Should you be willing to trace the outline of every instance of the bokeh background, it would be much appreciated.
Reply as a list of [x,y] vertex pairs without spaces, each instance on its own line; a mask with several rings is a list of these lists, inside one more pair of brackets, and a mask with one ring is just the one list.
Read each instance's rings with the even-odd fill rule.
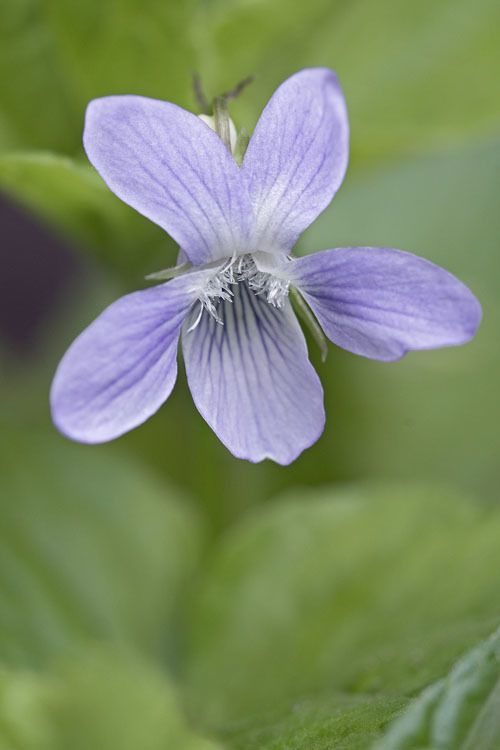
[[[117,0],[0,0],[0,311],[2,395],[0,457],[0,749],[119,748],[366,748],[417,692],[446,673],[458,656],[500,623],[499,395],[500,265],[500,6],[493,0]],[[199,71],[208,97],[222,93],[253,72],[256,79],[231,106],[231,117],[250,132],[269,96],[283,79],[300,68],[316,65],[335,68],[345,91],[352,133],[350,168],[333,203],[298,241],[297,254],[346,245],[378,245],[411,251],[447,268],[468,285],[483,303],[484,321],[475,340],[461,348],[412,353],[392,365],[372,362],[331,346],[324,365],[311,340],[310,354],[325,388],[327,426],[321,440],[289,467],[238,461],[229,454],[194,409],[181,366],[175,391],[161,411],[141,427],[107,446],[74,445],[57,434],[50,421],[47,392],[57,363],[72,339],[116,296],[147,286],[144,275],[175,263],[176,248],[170,238],[111,194],[86,160],[80,141],[87,101],[108,94],[133,93],[169,100],[195,111],[191,73]]]

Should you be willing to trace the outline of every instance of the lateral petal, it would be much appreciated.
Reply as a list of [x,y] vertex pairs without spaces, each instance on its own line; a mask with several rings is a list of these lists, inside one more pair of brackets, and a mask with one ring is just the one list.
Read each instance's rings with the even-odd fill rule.
[[206,272],[195,272],[144,291],[140,291],[124,296],[112,304],[73,342],[60,362],[53,381],[50,396],[53,421],[61,433],[74,440],[87,443],[100,443],[116,438],[148,419],[169,396],[175,383],[177,372],[177,347],[181,326],[198,292],[200,279],[206,277]]
[[318,439],[324,427],[323,391],[318,377],[308,359],[305,339],[289,303],[281,308],[272,307],[262,296],[257,296],[242,282],[234,287],[234,301],[221,301],[216,309],[223,326],[205,312],[196,328],[188,330],[196,319],[196,307],[189,313],[183,328],[182,343],[188,381],[196,407],[224,444],[237,457],[256,462],[269,458],[281,464],[289,464]]
[[328,205],[341,184],[347,167],[349,133],[346,106],[340,85],[334,72],[325,68],[304,69],[287,79],[274,93],[261,115],[247,149],[241,169],[248,186],[256,217],[256,232],[254,236],[254,249],[269,252],[288,252],[304,230]]
[[197,116],[171,103],[138,96],[107,96],[91,101],[87,109],[83,141],[88,158],[110,188],[118,197],[167,231],[183,249],[192,264],[199,265],[243,251],[252,222],[252,207],[236,162],[215,132]]
[[298,288],[316,316],[328,338],[339,346],[356,354],[383,361],[395,360],[403,356],[408,350],[436,348],[463,344],[473,337],[481,320],[481,306],[469,289],[449,272],[422,258],[406,252],[385,248],[355,247],[323,251],[288,262],[286,272],[292,283]]

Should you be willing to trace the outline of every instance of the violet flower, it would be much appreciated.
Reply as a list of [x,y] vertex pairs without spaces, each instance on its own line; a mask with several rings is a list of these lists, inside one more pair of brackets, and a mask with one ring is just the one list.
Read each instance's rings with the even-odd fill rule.
[[52,416],[60,432],[77,441],[95,443],[112,440],[150,418],[170,395],[176,379],[178,342],[180,335],[189,387],[199,412],[234,456],[257,462],[265,458],[287,465],[319,438],[324,426],[323,390],[309,359],[305,339],[288,299],[292,287],[299,292],[331,341],[350,352],[382,361],[396,360],[410,350],[463,344],[474,335],[481,317],[480,305],[469,289],[447,271],[411,254],[387,248],[362,247],[327,250],[294,260],[290,255],[297,238],[328,205],[342,182],[348,161],[348,122],[342,90],[333,71],[320,68],[303,70],[287,79],[276,91],[261,115],[240,168],[223,141],[202,119],[171,103],[135,96],[111,96],[91,101],[86,114],[84,145],[90,160],[114,194],[166,230],[180,246],[184,273],[160,285],[122,297],[107,308],[71,345],[56,371],[51,392]]

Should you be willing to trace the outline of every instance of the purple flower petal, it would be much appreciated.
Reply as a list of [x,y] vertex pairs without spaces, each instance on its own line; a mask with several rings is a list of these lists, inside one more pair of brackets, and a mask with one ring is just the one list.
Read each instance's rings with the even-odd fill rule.
[[481,307],[471,291],[450,273],[428,261],[412,254],[392,249],[368,247],[357,247],[324,251],[292,261],[285,266],[292,282],[301,292],[328,336],[335,344],[351,352],[374,359],[385,361],[398,359],[411,349],[425,349],[463,344],[474,336],[481,319]]
[[288,78],[276,91],[262,113],[248,147],[241,169],[248,185],[256,216],[255,249],[270,252],[288,252],[304,230],[328,205],[342,182],[348,162],[348,123],[345,103],[341,88],[335,75],[330,69],[318,68],[304,70]]
[[225,325],[221,325],[205,312],[196,328],[188,332],[197,314],[196,305],[184,323],[182,341],[188,381],[197,409],[234,456],[256,462],[269,458],[281,464],[288,464],[319,438],[324,426],[323,391],[318,377],[309,361],[304,337],[288,301],[283,308],[274,308],[263,297],[255,295],[243,282],[234,288],[234,302],[219,302],[218,313]]
[[91,443],[105,442],[119,436],[143,422],[153,414],[169,396],[175,383],[177,372],[176,356],[179,334],[184,319],[198,292],[200,277],[205,278],[207,272],[195,272],[150,289],[133,293],[119,299],[111,305],[74,341],[59,364],[51,389],[51,404],[54,423],[63,434],[77,441]]
[[91,101],[87,108],[84,136],[84,145],[89,159],[110,188],[117,196],[167,231],[181,246],[192,263],[198,265],[242,251],[252,222],[252,208],[236,162],[218,136],[198,117],[171,103],[135,96],[110,96]]

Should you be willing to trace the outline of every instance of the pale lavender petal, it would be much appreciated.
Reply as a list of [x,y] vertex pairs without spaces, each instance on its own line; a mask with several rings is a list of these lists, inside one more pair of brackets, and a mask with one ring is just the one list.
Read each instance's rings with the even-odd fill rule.
[[269,252],[289,252],[304,229],[328,206],[342,182],[348,162],[348,122],[344,97],[336,76],[331,70],[323,68],[305,69],[290,77],[276,91],[262,113],[248,147],[241,169],[248,186],[256,216],[256,233],[254,237],[254,249]]
[[89,159],[110,188],[117,196],[167,231],[183,249],[191,262],[197,265],[244,251],[252,220],[252,208],[236,162],[215,132],[198,117],[171,103],[129,95],[105,97],[91,101],[87,109],[84,134],[84,145]]
[[234,290],[234,302],[220,302],[217,309],[224,326],[204,312],[198,326],[192,331],[187,330],[196,318],[196,305],[187,317],[183,330],[182,343],[189,386],[198,410],[229,450],[237,457],[256,462],[269,458],[281,464],[288,464],[319,438],[324,426],[323,391],[317,375],[309,361],[304,337],[288,301],[283,308],[273,308],[262,296],[257,296],[241,282]]
[[59,364],[51,389],[51,404],[53,420],[58,429],[69,438],[82,442],[93,443],[105,442],[119,436],[148,419],[170,395],[177,376],[177,348],[180,329],[187,313],[197,295],[200,277],[205,278],[207,272],[195,272],[144,291],[135,292],[119,299],[107,308],[72,344]]
[[324,251],[292,261],[286,265],[286,271],[292,282],[301,292],[329,338],[337,345],[354,353],[374,359],[388,361],[398,359],[411,349],[426,349],[463,344],[473,337],[481,320],[481,308],[476,298],[466,286],[447,271],[420,257],[398,250],[370,247],[356,247]]

